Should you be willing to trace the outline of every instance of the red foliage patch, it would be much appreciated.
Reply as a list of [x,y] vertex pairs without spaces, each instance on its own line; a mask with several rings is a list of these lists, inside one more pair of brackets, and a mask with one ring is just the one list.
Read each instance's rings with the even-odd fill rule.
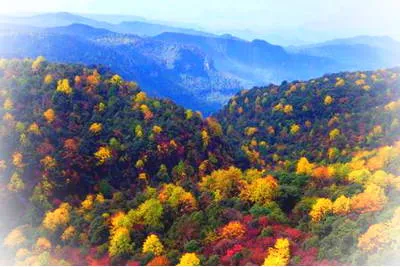
[[110,265],[110,258],[108,254],[105,255],[99,258],[96,257],[96,248],[91,248],[89,253],[86,257],[87,264],[90,266],[106,266]]

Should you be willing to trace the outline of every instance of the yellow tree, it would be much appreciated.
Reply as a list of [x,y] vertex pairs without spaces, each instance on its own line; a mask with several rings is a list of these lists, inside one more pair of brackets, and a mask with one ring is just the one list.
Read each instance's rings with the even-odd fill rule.
[[53,211],[48,211],[45,216],[43,222],[43,224],[44,228],[49,230],[53,232],[59,227],[61,227],[66,226],[70,219],[70,214],[71,206],[67,203],[61,203],[59,207]]
[[87,195],[84,201],[82,201],[81,205],[82,209],[86,211],[90,211],[93,208],[94,204],[94,195],[88,194],[90,195]]
[[64,231],[61,236],[61,240],[66,241],[70,240],[74,235],[76,231],[74,227],[72,226],[68,226]]
[[143,136],[143,130],[141,126],[142,125],[136,125],[135,130],[135,136],[138,138],[142,138]]
[[258,128],[256,127],[247,127],[245,130],[245,135],[248,136],[252,136],[256,133],[258,132]]
[[332,212],[332,205],[333,205],[331,200],[326,198],[319,198],[313,206],[309,214],[313,222],[318,222],[323,219],[326,215]]
[[89,128],[89,131],[94,134],[97,134],[101,132],[103,128],[103,125],[100,123],[92,123]]
[[67,79],[63,79],[58,81],[56,91],[59,92],[63,93],[67,95],[70,95],[72,93],[72,89],[69,84],[69,80]]
[[289,104],[288,104],[284,106],[283,111],[285,114],[291,114],[293,111],[293,106]]
[[309,162],[307,158],[303,157],[298,161],[297,166],[296,173],[299,174],[303,174],[312,175],[312,173],[314,165]]
[[108,250],[111,257],[130,254],[132,251],[133,246],[132,246],[130,234],[128,229],[124,227],[120,227],[115,230],[115,232],[111,235],[109,248]]
[[366,182],[369,177],[371,177],[371,174],[369,170],[365,168],[363,168],[356,170],[352,171],[349,173],[347,178],[350,182],[362,184]]
[[337,136],[339,136],[341,133],[339,129],[336,128],[334,129],[329,132],[329,136],[330,140],[335,140]]
[[184,209],[188,211],[195,210],[197,207],[197,202],[192,193],[186,191],[180,186],[179,186],[172,184],[164,184],[159,194],[158,198],[162,203],[166,203],[175,209],[183,206]]
[[193,111],[189,109],[185,111],[186,119],[186,120],[190,120],[193,116]]
[[111,218],[110,223],[110,234],[113,235],[119,228],[123,227],[127,228],[131,228],[133,225],[132,221],[131,221],[125,213],[120,211],[120,212],[115,213]]
[[263,205],[273,200],[278,194],[279,190],[279,186],[277,180],[271,176],[268,176],[264,178],[259,178],[253,179],[250,183],[246,183],[241,190],[240,196],[244,199],[249,201]]
[[206,191],[215,193],[215,192],[219,191],[219,192],[223,198],[227,198],[231,197],[234,193],[238,193],[241,184],[240,179],[241,181],[242,174],[241,170],[232,166],[228,169],[224,170],[225,169],[213,171],[210,175],[202,177],[201,181],[199,184],[200,191]]
[[46,60],[43,56],[40,56],[36,58],[33,62],[31,66],[32,67],[32,71],[37,72]]
[[154,134],[160,134],[162,132],[162,128],[160,126],[156,125],[154,126],[153,126],[152,130]]
[[278,238],[274,246],[268,249],[268,254],[264,261],[263,266],[284,266],[288,265],[290,258],[290,244],[288,239],[284,238]]
[[51,74],[47,74],[45,77],[43,82],[45,82],[43,83],[47,85],[53,82],[53,76]]
[[110,80],[110,83],[114,85],[120,86],[123,82],[123,81],[122,77],[116,74],[115,76],[114,74]]
[[3,104],[3,107],[5,110],[9,110],[13,109],[14,105],[12,100],[10,98],[6,98],[6,99]]
[[324,100],[324,104],[327,105],[327,106],[332,104],[334,99],[329,95],[327,95]]
[[145,253],[151,253],[155,255],[156,256],[160,256],[164,251],[164,247],[160,241],[157,235],[153,234],[150,234],[146,239],[143,245],[142,252]]
[[334,201],[333,204],[332,209],[333,207],[333,213],[336,214],[341,215],[345,215],[349,213],[351,209],[351,199],[343,195],[342,195]]
[[185,253],[180,259],[180,261],[178,265],[176,266],[196,266],[200,265],[200,260],[195,253]]
[[36,135],[40,135],[41,133],[39,126],[36,122],[32,123],[28,128],[28,132],[32,133]]
[[135,97],[134,101],[137,103],[141,103],[147,100],[147,96],[145,92],[139,92]]
[[292,135],[296,135],[300,130],[301,129],[299,125],[297,124],[293,124],[292,126],[291,124],[290,132]]
[[106,146],[101,146],[94,154],[94,156],[98,159],[98,163],[99,165],[104,164],[104,163],[112,158],[112,152],[110,148]]
[[340,78],[337,78],[337,83],[336,81],[335,87],[341,87],[345,85],[345,83],[344,79]]
[[207,147],[209,143],[209,139],[210,139],[207,131],[206,130],[202,130],[201,132],[201,136],[203,143],[203,147],[207,148],[205,147]]
[[366,84],[364,79],[359,79],[355,81],[355,83],[357,86],[361,86]]

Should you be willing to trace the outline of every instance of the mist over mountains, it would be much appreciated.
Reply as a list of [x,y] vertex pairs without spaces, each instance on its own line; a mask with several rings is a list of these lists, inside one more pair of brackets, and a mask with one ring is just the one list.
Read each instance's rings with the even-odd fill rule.
[[199,110],[207,115],[220,109],[232,95],[241,89],[273,83],[280,83],[285,80],[303,80],[334,72],[350,70],[366,70],[398,66],[400,62],[400,43],[386,36],[361,36],[345,39],[338,39],[318,44],[286,47],[275,45],[263,40],[246,41],[229,34],[219,35],[192,29],[160,24],[140,18],[132,21],[123,21],[123,19],[135,19],[135,17],[115,18],[108,17],[106,22],[101,20],[101,16],[90,18],[68,13],[49,13],[26,17],[14,17],[4,16],[0,17],[0,56],[8,58],[36,57],[42,55],[52,61],[72,63],[99,64],[121,74],[124,78],[138,81],[144,90],[155,96],[167,97],[188,108]]

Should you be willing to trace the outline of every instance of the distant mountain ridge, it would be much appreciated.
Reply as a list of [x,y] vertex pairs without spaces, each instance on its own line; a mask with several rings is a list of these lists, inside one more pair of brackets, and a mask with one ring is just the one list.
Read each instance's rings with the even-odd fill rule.
[[383,68],[389,66],[398,66],[400,63],[400,43],[393,39],[387,36],[355,36],[357,37],[337,39],[315,44],[303,46],[293,46],[286,48],[291,52],[301,54],[311,55],[324,57],[338,60],[344,64],[344,68],[349,70],[364,69],[372,69]]
[[184,45],[198,46],[214,59],[217,68],[225,72],[229,72],[249,86],[271,82],[279,82],[282,80],[287,80],[317,76],[321,71],[322,73],[334,71],[338,64],[334,60],[304,55],[293,55],[288,53],[283,47],[271,44],[263,40],[254,40],[251,42],[228,36],[218,37],[207,37],[190,35],[179,33],[164,33],[153,38],[167,42]]
[[213,36],[213,34],[191,29],[169,26],[151,22],[147,22],[142,20],[138,21],[123,21],[116,23],[111,23],[93,19],[78,15],[66,12],[59,12],[57,13],[48,13],[31,16],[23,17],[0,16],[0,22],[5,23],[25,25],[40,27],[57,27],[68,26],[72,24],[85,24],[92,27],[108,29],[108,30],[119,33],[134,34],[145,36],[154,36],[166,32],[177,32],[205,36]]
[[338,39],[312,45],[283,47],[261,40],[246,41],[230,34],[217,35],[188,28],[183,28],[160,24],[140,18],[136,21],[123,21],[137,18],[126,16],[120,19],[103,17],[105,21],[100,21],[101,17],[91,16],[91,18],[64,12],[22,17],[0,16],[0,57],[35,57],[42,55],[53,61],[70,63],[101,64],[123,75],[125,79],[137,80],[145,90],[156,96],[169,97],[185,107],[199,110],[208,115],[218,110],[234,93],[243,88],[272,83],[278,84],[285,80],[304,80],[339,71],[367,70],[393,67],[400,65],[400,43],[388,37],[360,36],[344,39]]
[[202,111],[207,114],[219,108],[233,93],[239,89],[240,84],[232,78],[216,70],[211,59],[202,53],[199,49],[173,45],[128,34],[121,34],[80,24],[74,24],[69,26],[42,29],[29,32],[29,28],[22,31],[19,25],[16,30],[10,28],[0,31],[0,56],[10,58],[30,57],[34,58],[41,54],[50,60],[60,62],[71,62],[89,64],[101,64],[117,71],[126,78],[137,80],[149,94],[157,96],[168,97],[189,108]]

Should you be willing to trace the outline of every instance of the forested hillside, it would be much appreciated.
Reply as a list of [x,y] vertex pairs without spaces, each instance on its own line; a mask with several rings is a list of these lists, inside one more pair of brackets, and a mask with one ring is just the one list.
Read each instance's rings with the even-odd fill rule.
[[[231,99],[225,108],[216,116],[221,123],[230,143],[236,147],[240,147],[245,156],[253,166],[273,165],[295,160],[303,156],[317,162],[334,162],[338,160],[348,160],[354,151],[366,148],[373,148],[396,141],[400,134],[399,114],[400,110],[400,69],[389,69],[373,72],[346,72],[324,76],[320,78],[306,81],[283,82],[280,86],[272,85],[267,87],[241,91]],[[243,157],[238,153],[237,158]]]
[[400,250],[399,230],[400,152],[399,126],[400,94],[400,70],[392,69],[369,72],[339,73],[308,81],[299,81],[243,91],[231,99],[227,107],[214,117],[202,118],[198,112],[181,108],[170,101],[150,97],[134,82],[124,81],[119,75],[101,67],[89,68],[81,65],[53,64],[40,57],[35,60],[0,60],[0,189],[1,229],[8,230],[1,234],[0,264],[39,265],[246,265],[294,265],[395,264]]

